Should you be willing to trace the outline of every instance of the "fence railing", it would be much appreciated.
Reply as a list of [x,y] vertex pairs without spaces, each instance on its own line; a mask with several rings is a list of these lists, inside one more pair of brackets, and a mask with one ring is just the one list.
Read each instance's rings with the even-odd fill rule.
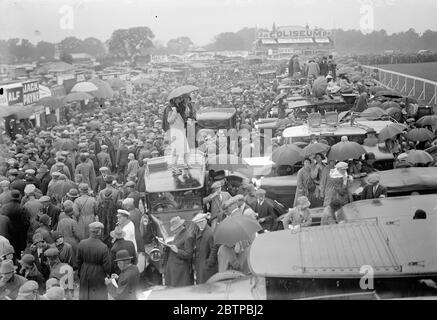
[[374,74],[380,85],[397,91],[404,95],[416,98],[418,101],[434,107],[437,106],[437,82],[413,76],[372,66],[364,65],[362,67],[365,72],[369,74]]

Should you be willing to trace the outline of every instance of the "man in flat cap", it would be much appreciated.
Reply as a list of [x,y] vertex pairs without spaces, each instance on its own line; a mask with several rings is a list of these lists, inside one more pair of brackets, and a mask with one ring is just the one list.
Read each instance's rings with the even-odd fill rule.
[[89,195],[89,188],[88,184],[84,183],[79,183],[79,190],[80,196],[74,201],[73,208],[78,220],[78,234],[81,239],[86,239],[89,235],[88,230],[88,225],[94,221],[97,214],[98,207],[95,199]]
[[222,205],[231,198],[231,195],[227,192],[222,191],[222,182],[217,181],[212,184],[211,189],[212,190],[211,194],[203,199],[203,204],[209,204],[211,215],[210,222],[211,220],[211,226],[212,230],[215,230],[216,225],[221,222],[224,218],[222,209]]
[[44,293],[45,281],[46,281],[44,277],[40,271],[38,269],[35,263],[35,258],[33,255],[29,254],[24,254],[19,262],[21,266],[21,270],[20,270],[19,274],[29,280],[33,280],[37,282],[39,286],[39,293],[42,294]]
[[112,162],[110,156],[107,151],[108,150],[108,146],[106,145],[102,145],[101,148],[101,152],[97,154],[97,158],[98,164],[100,168],[103,167],[112,168]]
[[59,218],[60,213],[60,209],[52,203],[50,197],[48,196],[44,196],[39,199],[43,207],[41,213],[42,214],[47,214],[51,219],[51,224],[49,225],[51,229],[55,230],[57,226]]
[[85,239],[80,242],[78,247],[77,262],[80,281],[79,288],[79,300],[107,300],[108,296],[105,281],[106,276],[110,274],[111,269],[111,265],[108,247],[101,241],[102,232],[104,227],[102,223],[98,222],[89,223],[89,238]]
[[213,237],[213,231],[208,225],[207,221],[208,215],[203,213],[198,213],[192,220],[196,225],[194,236],[195,245],[194,264],[196,275],[196,284],[204,283],[213,275],[218,272],[217,257],[218,246],[215,248]]
[[27,280],[27,279],[15,273],[17,268],[14,264],[12,260],[6,260],[1,262],[0,267],[0,300],[14,300],[18,297],[19,289]]
[[361,195],[361,199],[369,199],[382,198],[387,197],[387,188],[381,185],[380,182],[380,177],[378,173],[371,173],[367,178],[367,182],[368,184],[364,187]]
[[109,172],[109,168],[105,166],[104,166],[99,169],[100,174],[96,179],[96,184],[94,190],[94,194],[98,195],[100,191],[106,188],[106,177],[108,176]]
[[274,208],[269,200],[271,199],[266,199],[266,191],[262,189],[258,189],[256,192],[257,202],[255,206],[254,210],[258,215],[258,220],[264,230],[273,231],[276,218],[277,218],[275,213]]

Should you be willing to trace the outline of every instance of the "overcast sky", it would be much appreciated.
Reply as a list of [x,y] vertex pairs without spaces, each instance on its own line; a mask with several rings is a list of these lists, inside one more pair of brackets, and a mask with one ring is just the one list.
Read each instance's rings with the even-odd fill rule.
[[[0,38],[5,39],[13,37],[30,39],[34,43],[41,40],[57,42],[68,36],[75,36],[81,39],[92,36],[106,41],[115,29],[139,26],[149,26],[157,38],[165,43],[170,39],[180,36],[188,36],[198,45],[204,45],[212,41],[213,37],[220,32],[237,31],[244,27],[271,27],[274,21],[276,26],[287,25],[308,25],[326,28],[360,29],[365,21],[366,3],[374,9],[374,30],[385,29],[390,33],[404,31],[412,27],[421,33],[427,29],[437,30],[437,20],[435,16],[437,9],[437,0],[15,0],[0,0],[2,7],[0,14]],[[73,12],[73,21],[69,20],[69,12]],[[363,25],[372,26],[370,22]],[[361,14],[360,9],[364,10]]]

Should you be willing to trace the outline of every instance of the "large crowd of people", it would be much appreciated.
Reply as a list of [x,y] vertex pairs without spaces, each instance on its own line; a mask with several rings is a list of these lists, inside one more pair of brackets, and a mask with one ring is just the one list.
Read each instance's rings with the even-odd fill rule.
[[[231,245],[216,245],[213,239],[214,232],[224,220],[234,216],[243,215],[256,219],[264,230],[272,231],[299,225],[311,225],[310,207],[318,203],[325,208],[322,224],[337,223],[340,219],[336,214],[345,203],[351,201],[348,186],[354,175],[363,172],[371,174],[371,187],[363,190],[363,199],[384,196],[385,191],[373,166],[374,154],[368,153],[362,161],[339,162],[327,161],[322,153],[303,160],[303,166],[297,173],[298,180],[294,208],[283,214],[272,199],[266,198],[266,191],[247,182],[230,195],[222,179],[217,179],[208,186],[212,192],[202,200],[207,210],[194,216],[192,227],[186,228],[183,219],[177,216],[170,220],[170,229],[175,235],[174,242],[165,245],[164,256],[159,266],[150,258],[154,236],[146,202],[145,173],[148,159],[169,155],[179,155],[191,147],[185,140],[181,145],[176,130],[183,130],[200,107],[234,106],[237,113],[237,129],[244,128],[252,129],[257,119],[271,117],[272,108],[279,105],[275,98],[280,92],[278,79],[262,79],[258,73],[262,68],[280,71],[283,66],[275,64],[253,65],[241,62],[235,65],[215,65],[203,70],[185,74],[159,76],[151,85],[138,86],[131,94],[122,90],[106,103],[96,102],[83,106],[69,107],[62,122],[49,128],[32,127],[9,130],[10,136],[4,137],[1,145],[3,160],[0,164],[0,299],[125,299],[134,299],[137,291],[154,285],[181,286],[204,283],[217,272],[236,270],[246,274],[250,273],[247,257],[251,241],[241,241]],[[310,81],[322,76],[331,81],[348,82],[347,78],[337,78],[337,69],[332,57],[324,57],[318,61],[311,59],[305,67],[299,63],[298,57],[293,57],[288,67],[291,78],[304,74]],[[401,133],[385,141],[387,149],[396,155],[395,167],[409,166],[404,159],[410,149],[427,149],[434,139],[435,131],[432,135],[428,141],[414,142]],[[196,84],[200,90],[167,101],[168,93],[183,84]],[[375,132],[368,131],[366,143],[374,146],[378,141]],[[278,133],[295,120],[292,115],[286,118]],[[281,139],[273,138],[273,151],[284,143]],[[359,81],[347,83],[355,89],[359,88]],[[234,87],[243,88],[239,94],[231,93]],[[409,130],[415,127],[414,121],[409,123]],[[285,170],[285,174],[294,174],[293,170]],[[362,103],[367,104],[368,100],[364,95]]]

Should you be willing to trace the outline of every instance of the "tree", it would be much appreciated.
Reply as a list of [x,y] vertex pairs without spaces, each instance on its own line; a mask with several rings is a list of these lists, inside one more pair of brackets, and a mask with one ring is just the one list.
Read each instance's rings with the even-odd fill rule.
[[37,43],[35,50],[35,54],[36,58],[40,58],[44,57],[46,60],[50,60],[54,59],[55,51],[55,45],[52,43],[44,41],[41,41]]
[[66,52],[61,52],[60,55],[60,60],[67,63],[71,64],[73,63],[73,59],[70,53]]
[[250,51],[253,47],[253,43],[255,42],[256,38],[256,29],[254,28],[248,28],[246,27],[242,29],[235,33],[243,39],[243,44],[244,50]]
[[64,39],[59,43],[59,48],[61,52],[72,53],[83,53],[84,51],[84,45],[83,41],[75,37],[68,37]]
[[183,37],[179,37],[175,39],[172,39],[167,42],[167,47],[168,53],[173,54],[183,54],[187,52],[194,44],[190,38],[185,36]]
[[18,60],[28,60],[32,59],[35,55],[35,47],[30,41],[26,39],[22,39],[20,44],[16,46],[15,51],[15,55]]
[[210,45],[207,46],[208,49],[217,50],[215,51],[236,50],[244,50],[244,42],[243,38],[235,33],[231,32],[224,32],[226,33],[221,33],[215,37],[215,41]]
[[95,57],[101,57],[105,55],[106,51],[106,50],[102,42],[98,39],[93,37],[90,37],[83,40],[83,46],[84,52],[89,54]]
[[151,39],[153,39],[154,35],[152,31],[147,27],[134,27],[129,29],[118,29],[113,32],[109,40],[108,45],[108,49],[110,53],[118,57],[126,59],[131,59],[134,55],[138,54],[141,49],[145,49],[153,47],[153,43]]

